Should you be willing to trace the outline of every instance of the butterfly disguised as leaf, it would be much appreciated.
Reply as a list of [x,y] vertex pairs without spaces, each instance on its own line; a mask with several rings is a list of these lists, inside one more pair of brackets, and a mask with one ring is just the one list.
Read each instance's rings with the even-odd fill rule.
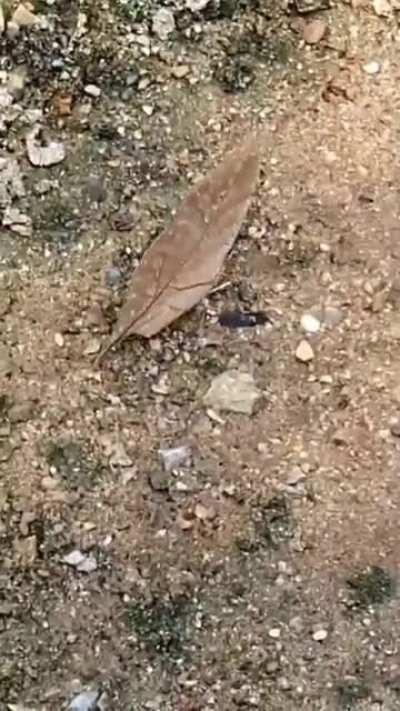
[[134,334],[150,338],[174,321],[191,308],[210,292],[219,276],[225,259],[235,240],[245,217],[259,174],[261,146],[255,135],[229,153],[222,162],[195,185],[179,207],[171,224],[148,248],[134,274],[113,333],[101,352],[98,361],[114,346],[125,338]]

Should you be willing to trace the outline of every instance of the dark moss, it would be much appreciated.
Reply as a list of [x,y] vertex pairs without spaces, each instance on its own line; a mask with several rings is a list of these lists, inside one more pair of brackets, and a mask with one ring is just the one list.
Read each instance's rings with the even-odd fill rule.
[[313,243],[303,241],[300,239],[295,239],[290,245],[289,250],[286,244],[285,251],[280,257],[281,264],[288,267],[289,269],[304,270],[309,269],[318,255],[318,247]]
[[249,60],[241,56],[231,57],[227,55],[223,64],[214,71],[214,77],[221,86],[225,92],[234,94],[246,91],[254,81],[255,77],[254,70]]
[[353,609],[358,609],[363,610],[371,606],[380,605],[393,598],[396,592],[396,584],[390,573],[378,566],[373,566],[365,570],[358,573],[353,576],[346,581],[351,593],[350,606]]
[[140,643],[149,651],[171,661],[176,661],[185,654],[185,642],[187,642],[189,606],[187,598],[181,597],[172,600],[156,599],[150,604],[139,601],[130,603],[127,612],[128,623],[133,629]]
[[256,554],[266,548],[271,548],[276,549],[293,537],[295,525],[290,505],[284,496],[275,496],[266,502],[257,502],[252,511],[247,531],[243,533],[235,539],[235,547],[241,554],[250,555]]
[[99,484],[103,479],[106,469],[92,454],[89,447],[84,443],[68,440],[49,440],[43,445],[44,455],[49,466],[54,468],[64,484],[68,488],[90,488]]
[[293,536],[294,526],[294,522],[290,506],[287,500],[284,496],[275,496],[258,509],[256,527],[260,539],[269,546],[276,547],[289,539]]
[[336,691],[339,705],[341,709],[350,709],[359,701],[369,697],[370,691],[367,685],[362,680],[349,682],[344,681],[337,684]]
[[128,2],[116,2],[116,10],[119,16],[123,19],[133,23],[142,22],[148,17],[153,7],[151,0],[128,0]]
[[74,241],[77,229],[79,226],[79,219],[72,205],[67,201],[54,194],[46,197],[44,201],[38,201],[36,205],[37,207],[33,219],[33,225],[35,233],[44,241],[50,243],[54,246],[58,246],[63,247]]

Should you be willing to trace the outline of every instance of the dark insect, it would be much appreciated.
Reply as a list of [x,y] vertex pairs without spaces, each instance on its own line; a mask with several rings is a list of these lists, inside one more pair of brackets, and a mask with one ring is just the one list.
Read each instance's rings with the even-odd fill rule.
[[271,322],[267,314],[261,311],[255,312],[243,312],[236,310],[234,311],[226,311],[220,314],[218,321],[221,326],[233,329],[236,328],[245,328],[254,327],[258,325],[263,325],[268,322]]

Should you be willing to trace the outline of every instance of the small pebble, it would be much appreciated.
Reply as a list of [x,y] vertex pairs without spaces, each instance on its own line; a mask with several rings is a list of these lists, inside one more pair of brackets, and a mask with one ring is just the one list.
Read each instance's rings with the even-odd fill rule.
[[314,45],[319,43],[323,38],[326,33],[328,28],[327,23],[323,20],[319,19],[315,19],[305,25],[303,32],[303,36],[304,40],[307,44]]
[[278,680],[278,685],[281,690],[286,691],[290,689],[290,684],[289,680],[285,677],[280,677]]
[[266,668],[268,674],[272,674],[276,672],[279,668],[279,665],[277,661],[270,661],[272,662],[268,662]]
[[314,353],[312,348],[310,344],[306,340],[302,340],[298,346],[296,350],[296,357],[300,362],[307,363],[311,361],[314,357]]
[[64,339],[61,333],[57,332],[54,336],[54,340],[56,345],[60,347],[60,348],[64,346]]
[[70,566],[75,567],[79,565],[85,560],[85,556],[82,554],[80,550],[76,549],[67,554],[62,558],[62,562]]
[[367,63],[366,63],[363,67],[364,72],[369,75],[376,75],[380,72],[381,68],[381,65],[376,61],[371,61]]
[[50,476],[44,476],[41,481],[41,487],[45,490],[52,490],[57,488],[58,484],[57,480]]
[[281,632],[280,628],[271,628],[268,633],[269,635],[272,639],[278,639],[280,636]]
[[320,329],[321,325],[319,320],[311,314],[302,315],[300,323],[303,330],[311,334],[317,333]]
[[101,344],[99,340],[97,339],[91,339],[88,343],[84,351],[84,355],[92,355],[97,354],[100,350]]
[[185,77],[189,72],[190,71],[188,66],[186,65],[177,65],[172,68],[171,72],[174,77],[178,79],[181,79]]
[[186,6],[193,12],[197,12],[203,10],[207,5],[210,1],[211,0],[186,0]]
[[327,638],[328,634],[327,630],[323,629],[319,629],[313,633],[313,637],[314,641],[322,642],[323,641]]
[[105,281],[107,286],[111,288],[117,286],[121,283],[122,279],[122,275],[121,270],[117,267],[111,266],[106,268],[105,273]]
[[84,558],[76,567],[79,572],[86,573],[88,574],[94,572],[97,568],[97,562],[94,557],[89,556]]
[[298,467],[294,467],[294,468],[289,474],[287,478],[286,483],[290,486],[295,486],[299,483],[305,479],[305,475],[302,470]]
[[85,86],[84,90],[87,95],[92,97],[95,98],[99,98],[101,94],[101,90],[98,86],[91,84],[89,84]]

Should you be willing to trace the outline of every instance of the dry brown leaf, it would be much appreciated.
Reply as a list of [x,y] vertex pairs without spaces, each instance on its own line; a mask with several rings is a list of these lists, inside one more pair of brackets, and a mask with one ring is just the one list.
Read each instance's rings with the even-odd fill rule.
[[258,177],[262,143],[253,135],[246,142],[230,152],[223,162],[196,184],[178,210],[172,224],[151,244],[135,273],[124,305],[121,310],[114,332],[99,356],[99,362],[110,348],[128,336],[135,334],[150,338],[194,306],[210,291],[219,275],[225,258],[233,244],[247,211],[250,199]]

